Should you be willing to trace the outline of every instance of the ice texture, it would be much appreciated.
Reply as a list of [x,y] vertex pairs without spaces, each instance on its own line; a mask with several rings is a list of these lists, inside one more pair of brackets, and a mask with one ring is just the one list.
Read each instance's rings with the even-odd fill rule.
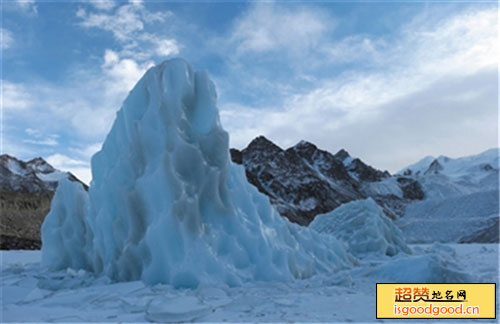
[[371,197],[367,199],[354,201],[344,204],[332,211],[328,213],[317,215],[308,227],[321,233],[328,233],[345,242],[350,252],[356,255],[367,253],[379,253],[391,256],[395,255],[400,252],[410,253],[411,252],[404,239],[402,233],[384,213]]
[[42,259],[44,263],[49,264],[54,268],[65,268],[88,269],[88,246],[83,242],[91,242],[91,233],[87,231],[86,218],[88,214],[88,207],[89,199],[88,194],[81,183],[64,178],[59,183],[55,194],[52,200],[50,213],[45,219],[42,225],[42,237],[48,238],[43,241],[42,251],[43,249]]
[[215,88],[205,72],[196,72],[182,59],[172,59],[148,70],[127,97],[101,149],[92,159],[92,179],[88,198],[78,185],[62,181],[53,200],[51,211],[44,222],[42,230],[42,263],[50,269],[74,268],[107,275],[115,281],[142,280],[149,284],[164,283],[179,287],[195,287],[201,284],[223,284],[234,286],[250,280],[285,281],[295,278],[307,278],[318,272],[330,272],[349,267],[354,259],[345,249],[343,244],[330,235],[324,235],[288,222],[273,210],[268,199],[247,182],[243,167],[230,163],[227,132],[220,126]]
[[422,255],[407,255],[392,259],[387,262],[368,270],[366,274],[374,277],[383,282],[406,283],[449,283],[474,282],[477,280],[474,275],[462,271],[457,265],[441,255],[436,253],[429,253]]

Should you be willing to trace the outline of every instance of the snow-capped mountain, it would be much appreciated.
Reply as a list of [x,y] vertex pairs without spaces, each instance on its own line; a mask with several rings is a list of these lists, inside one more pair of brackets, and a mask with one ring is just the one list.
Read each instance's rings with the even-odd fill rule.
[[400,217],[404,212],[405,205],[410,201],[422,199],[423,194],[417,181],[404,176],[393,177],[386,171],[381,171],[367,165],[358,158],[351,157],[348,152],[342,149],[334,155],[326,151],[319,149],[313,144],[302,140],[296,145],[285,150],[279,147],[263,136],[259,136],[255,139],[242,151],[231,149],[231,157],[233,162],[244,165],[248,181],[269,197],[271,202],[281,215],[286,217],[291,221],[303,225],[309,224],[316,215],[329,212],[347,202],[372,197],[382,208],[385,214],[393,219]]
[[40,248],[40,227],[49,210],[52,197],[60,180],[65,179],[81,183],[86,188],[83,183],[70,173],[57,170],[43,159],[39,157],[26,162],[6,154],[0,156],[0,205],[2,209],[2,214],[0,226],[1,249],[35,249]]
[[458,158],[450,158],[442,155],[437,158],[430,156],[424,158],[416,163],[405,168],[398,173],[417,176],[431,173],[438,174],[442,174],[455,179],[465,176],[469,177],[473,174],[481,178],[490,174],[483,171],[497,170],[500,168],[499,161],[499,148],[493,148],[476,155],[475,155]]
[[64,178],[74,181],[81,182],[86,187],[88,187],[69,172],[64,172],[56,169],[40,157],[35,158],[26,162],[9,155],[5,154],[0,155],[0,190],[9,191],[29,192],[30,193],[49,191],[54,192],[59,181]]
[[231,155],[233,162],[244,165],[248,181],[269,197],[271,202],[281,215],[296,223],[307,225],[319,214],[327,213],[350,201],[371,197],[381,206],[385,214],[397,222],[410,242],[427,243],[436,241],[445,242],[498,242],[498,188],[499,166],[498,149],[491,149],[477,155],[454,159],[443,156],[436,158],[429,156],[391,176],[387,171],[383,172],[367,165],[359,159],[351,157],[345,150],[341,150],[334,155],[318,148],[313,144],[303,141],[285,151],[261,135],[255,139],[242,151],[231,149]]
[[436,241],[445,242],[498,242],[499,238],[498,222],[499,214],[499,148],[494,148],[479,154],[455,159],[443,156],[437,158],[427,157],[414,164],[403,169],[400,173],[419,182],[422,186],[425,196],[425,200],[408,205],[405,216],[397,221],[410,242],[423,243]]

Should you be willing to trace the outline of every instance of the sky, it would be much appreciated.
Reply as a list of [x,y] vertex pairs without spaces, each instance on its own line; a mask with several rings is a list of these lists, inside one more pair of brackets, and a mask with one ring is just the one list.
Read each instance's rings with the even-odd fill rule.
[[342,148],[376,168],[396,172],[428,155],[456,157],[475,154],[498,145],[498,68],[499,46],[498,5],[496,1],[311,1],[269,1],[251,2],[229,1],[65,1],[6,0],[1,2],[1,152],[26,160],[40,156],[57,168],[72,172],[87,183],[91,181],[90,158],[100,148],[119,108],[130,90],[148,68],[169,58],[182,57],[191,63],[196,70],[206,70],[216,85],[221,119],[224,128],[229,132],[231,147],[242,149],[255,137],[263,135],[285,149],[305,139],[333,153]]

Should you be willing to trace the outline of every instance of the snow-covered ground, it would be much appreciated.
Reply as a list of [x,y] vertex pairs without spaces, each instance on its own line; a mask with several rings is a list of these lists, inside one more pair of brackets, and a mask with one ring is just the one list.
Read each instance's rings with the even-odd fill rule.
[[[395,258],[366,255],[360,260],[360,265],[342,272],[318,275],[306,280],[297,280],[286,283],[255,282],[238,287],[215,286],[201,286],[195,289],[175,289],[168,285],[149,286],[140,281],[115,283],[103,276],[96,276],[87,272],[70,270],[55,272],[45,271],[40,265],[41,254],[37,251],[2,251],[1,281],[2,285],[1,322],[226,322],[396,322],[392,320],[376,320],[375,315],[375,282],[438,281],[498,282],[498,244],[436,244],[432,245],[412,245],[413,255],[398,254]],[[494,320],[479,320],[483,322],[497,322]]]

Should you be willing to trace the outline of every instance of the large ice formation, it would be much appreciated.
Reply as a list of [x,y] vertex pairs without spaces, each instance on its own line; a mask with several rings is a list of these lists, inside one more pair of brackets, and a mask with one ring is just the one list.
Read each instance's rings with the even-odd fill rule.
[[126,99],[100,151],[92,159],[92,180],[88,198],[78,183],[62,182],[53,200],[51,212],[46,218],[42,230],[42,263],[52,269],[76,268],[104,274],[116,280],[143,280],[148,283],[166,283],[178,287],[194,287],[200,284],[220,284],[237,285],[248,280],[285,280],[308,277],[318,272],[333,271],[352,265],[352,257],[344,250],[344,245],[329,235],[324,235],[285,221],[271,207],[268,199],[247,183],[243,168],[229,162],[228,135],[221,127],[217,108],[215,87],[205,72],[194,72],[191,66],[183,60],[174,58],[148,70]]
[[392,256],[400,252],[410,253],[410,249],[406,244],[402,233],[384,213],[371,197],[367,199],[349,202],[328,213],[317,215],[309,227],[321,233],[328,233],[333,235],[347,244],[350,252],[356,255],[373,252]]

